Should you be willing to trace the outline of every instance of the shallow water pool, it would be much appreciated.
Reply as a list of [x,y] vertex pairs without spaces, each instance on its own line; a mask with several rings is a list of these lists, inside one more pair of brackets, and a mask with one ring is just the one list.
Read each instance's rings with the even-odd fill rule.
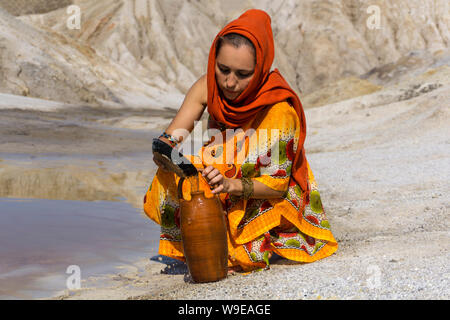
[[69,278],[79,274],[81,279],[115,273],[117,267],[127,265],[146,257],[150,258],[156,255],[160,228],[138,210],[127,203],[103,201],[93,202],[58,200],[0,198],[0,299],[32,299],[49,297],[68,288],[67,283],[75,284]]

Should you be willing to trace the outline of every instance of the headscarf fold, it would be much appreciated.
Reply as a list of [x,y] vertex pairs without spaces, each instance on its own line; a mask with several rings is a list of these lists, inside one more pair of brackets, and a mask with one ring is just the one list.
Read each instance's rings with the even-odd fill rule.
[[[237,128],[253,120],[258,112],[269,106],[285,101],[289,102],[294,108],[299,118],[301,127],[297,150],[292,167],[292,178],[299,184],[303,191],[308,191],[307,174],[307,165],[305,156],[304,143],[306,135],[306,121],[301,101],[295,92],[289,85],[277,69],[270,71],[274,58],[274,43],[271,25],[271,17],[263,10],[252,9],[247,11],[238,18],[225,26],[217,35],[210,49],[208,62],[207,77],[208,98],[207,102],[209,114],[216,120],[232,128]],[[216,45],[219,38],[230,33],[236,33],[246,37],[253,43],[256,53],[256,64],[253,77],[248,86],[237,98],[230,102],[225,99],[221,94],[216,82],[215,70],[216,58]]]

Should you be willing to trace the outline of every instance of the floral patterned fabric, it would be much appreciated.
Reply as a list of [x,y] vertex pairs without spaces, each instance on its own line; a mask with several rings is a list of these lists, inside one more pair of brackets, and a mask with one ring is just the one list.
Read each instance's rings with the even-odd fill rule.
[[[240,266],[246,271],[269,267],[269,256],[274,252],[282,257],[299,262],[312,262],[331,255],[337,250],[338,245],[331,232],[330,225],[321,202],[320,194],[312,172],[308,164],[308,182],[311,188],[309,193],[302,191],[300,187],[290,176],[293,158],[297,148],[300,126],[298,116],[290,104],[283,102],[269,107],[258,115],[253,122],[246,125],[232,135],[221,127],[218,134],[205,144],[197,156],[189,156],[190,161],[200,168],[212,165],[228,178],[250,177],[277,191],[287,190],[281,199],[250,199],[246,201],[228,194],[219,194],[220,199],[226,212],[228,228],[228,266]],[[180,226],[179,203],[177,197],[177,184],[179,179],[175,174],[158,170],[144,199],[144,213],[161,226],[159,254],[184,260]],[[208,197],[213,196],[206,181],[200,177],[200,187]],[[185,200],[190,198],[190,183],[184,183],[182,189]]]

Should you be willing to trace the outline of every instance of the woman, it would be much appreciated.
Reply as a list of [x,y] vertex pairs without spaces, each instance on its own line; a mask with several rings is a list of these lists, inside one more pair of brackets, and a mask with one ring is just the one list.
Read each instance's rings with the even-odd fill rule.
[[[329,256],[338,249],[322,206],[315,181],[306,159],[303,146],[306,133],[305,117],[300,100],[281,75],[278,70],[270,71],[274,57],[274,46],[270,18],[264,11],[251,9],[221,30],[213,42],[209,55],[207,74],[199,79],[188,92],[179,111],[160,139],[174,146],[187,136],[178,134],[182,128],[190,132],[194,129],[194,121],[199,120],[206,108],[210,116],[209,127],[219,129],[220,133],[204,145],[198,156],[190,158],[202,174],[201,185],[207,196],[218,194],[225,210],[228,224],[229,269],[248,271],[268,267],[270,258],[273,253],[285,258],[301,262],[310,262]],[[144,212],[161,226],[159,254],[184,260],[179,223],[179,207],[176,192],[178,177],[173,173],[165,171],[163,165],[154,160],[160,166],[144,200]],[[189,197],[189,184],[185,183],[182,190],[185,198]],[[231,131],[236,132],[231,138],[225,133]]]

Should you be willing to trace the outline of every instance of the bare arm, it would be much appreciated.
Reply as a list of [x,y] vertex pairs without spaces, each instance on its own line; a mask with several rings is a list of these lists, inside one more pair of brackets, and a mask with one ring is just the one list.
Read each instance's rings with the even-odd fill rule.
[[186,138],[189,133],[193,130],[195,121],[199,121],[206,107],[207,101],[207,88],[206,75],[204,75],[195,82],[193,86],[189,89],[181,106],[176,115],[167,128],[165,132],[177,138],[180,142]]
[[[280,198],[284,195],[285,191],[280,191],[274,190],[270,188],[264,184],[258,181],[253,180],[254,186],[252,198],[257,199],[265,199]],[[243,193],[242,182],[238,179],[228,179],[230,184],[228,192],[233,195],[241,196]],[[218,193],[222,192],[219,185],[214,191]]]
[[[242,183],[240,179],[225,178],[218,170],[212,166],[209,166],[202,170],[201,170],[203,176],[213,188],[212,193],[228,193],[232,195],[241,196],[243,193]],[[254,190],[252,198],[258,199],[262,199],[281,198],[286,191],[280,191],[274,190],[259,181],[253,180],[254,186]]]
[[[194,128],[195,121],[198,121],[201,117],[206,107],[207,101],[207,89],[206,74],[196,81],[187,93],[183,102],[179,110],[165,131],[168,134],[173,136],[179,140],[180,142],[184,140]],[[167,171],[165,167],[164,163],[160,163],[154,156],[153,160],[162,170]],[[170,144],[169,140],[161,136],[159,139],[169,144]]]

